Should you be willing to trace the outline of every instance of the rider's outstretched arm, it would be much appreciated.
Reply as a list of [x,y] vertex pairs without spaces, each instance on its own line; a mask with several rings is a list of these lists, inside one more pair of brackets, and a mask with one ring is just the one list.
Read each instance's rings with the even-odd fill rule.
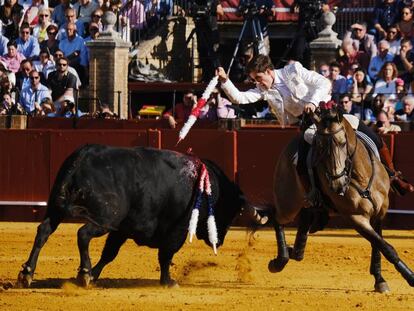
[[222,67],[218,67],[216,71],[216,75],[217,74],[221,83],[221,87],[232,103],[239,104],[244,104],[253,103],[263,98],[262,91],[258,88],[250,89],[244,92],[239,91],[237,88],[230,80]]

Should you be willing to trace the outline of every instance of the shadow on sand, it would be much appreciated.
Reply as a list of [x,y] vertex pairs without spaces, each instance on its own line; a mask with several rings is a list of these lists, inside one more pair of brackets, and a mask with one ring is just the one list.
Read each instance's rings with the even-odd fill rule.
[[[156,287],[160,287],[159,279],[139,279],[111,278],[103,278],[95,282],[90,285],[91,288],[135,288]],[[30,288],[35,289],[59,289],[63,287],[66,283],[70,283],[74,285],[79,286],[75,278],[66,279],[56,278],[47,278],[49,279],[38,280],[34,280],[30,287]]]

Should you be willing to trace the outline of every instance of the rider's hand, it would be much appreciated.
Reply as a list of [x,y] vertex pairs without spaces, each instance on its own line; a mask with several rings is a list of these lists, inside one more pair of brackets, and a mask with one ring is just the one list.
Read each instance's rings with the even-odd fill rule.
[[315,111],[316,107],[316,105],[312,103],[306,103],[304,107],[304,113],[306,114],[310,114],[310,113]]
[[172,127],[173,129],[176,128],[177,123],[174,117],[172,116],[168,116],[168,121],[171,129]]
[[377,129],[378,133],[383,134],[387,133],[386,132],[386,128],[383,126],[378,128]]
[[197,106],[198,101],[197,96],[198,95],[194,95],[191,100],[192,102],[192,109],[196,108]]
[[225,83],[226,82],[228,78],[226,73],[223,67],[218,67],[216,70],[216,75],[217,75],[219,80],[221,83]]

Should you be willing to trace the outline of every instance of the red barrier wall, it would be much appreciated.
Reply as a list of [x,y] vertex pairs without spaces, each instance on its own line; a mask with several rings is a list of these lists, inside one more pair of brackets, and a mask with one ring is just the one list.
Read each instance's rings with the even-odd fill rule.
[[69,130],[67,131],[54,131],[50,132],[50,143],[51,147],[50,154],[50,175],[51,185],[52,185],[59,168],[68,155],[81,146],[85,144],[103,144],[128,147],[135,146],[148,146],[148,140],[147,131],[140,131],[124,130],[120,131],[102,130],[86,130],[82,131],[76,130]]
[[27,120],[27,128],[30,129],[72,129],[74,126],[74,119],[68,118],[52,117],[54,118],[48,117],[28,117]]
[[254,130],[238,131],[237,137],[238,173],[238,182],[248,199],[255,204],[273,204],[273,194],[272,189],[274,168],[280,154],[291,139],[298,134],[297,128],[287,130]]
[[79,129],[110,129],[108,128],[115,129],[122,129],[123,127],[123,122],[122,120],[114,119],[104,119],[88,118],[84,117],[86,118],[81,118],[76,121],[76,128]]
[[0,183],[0,200],[10,200],[35,201],[44,200],[48,197],[49,191],[50,145],[48,131],[38,131],[4,130],[0,130],[0,170],[1,174]]
[[151,132],[151,141],[147,132],[143,130],[138,131],[134,130],[113,131],[103,130],[87,130],[83,131],[75,130],[0,130],[0,170],[1,174],[0,181],[0,201],[46,201],[58,170],[65,158],[77,148],[88,143],[95,143],[129,147],[134,146],[153,146],[159,149],[160,143],[159,132]]
[[[249,199],[256,204],[273,204],[272,190],[274,166],[280,153],[293,136],[297,135],[298,129],[262,129],[233,131],[205,129],[193,129],[184,141],[177,146],[178,131],[170,129],[150,130],[40,130],[0,130],[0,201],[47,201],[48,195],[58,170],[64,159],[73,151],[80,146],[87,143],[98,143],[119,146],[148,146],[185,152],[191,147],[194,154],[199,157],[209,159],[217,163],[231,179],[236,181]],[[385,140],[390,147],[394,147],[394,158],[397,169],[401,170],[409,180],[414,181],[414,159],[411,154],[412,144],[414,140],[414,133],[402,133],[394,136],[386,136]],[[400,210],[414,210],[412,202],[414,198],[414,194],[409,194],[402,198],[391,195],[391,207]],[[6,214],[0,211],[0,218]]]
[[[413,151],[414,133],[412,132],[406,132],[408,133],[394,135],[394,161],[396,169],[402,171],[407,180],[414,182],[414,159],[412,151]],[[408,210],[414,210],[414,194],[408,194],[403,197],[394,196],[394,200],[393,205],[395,209]]]

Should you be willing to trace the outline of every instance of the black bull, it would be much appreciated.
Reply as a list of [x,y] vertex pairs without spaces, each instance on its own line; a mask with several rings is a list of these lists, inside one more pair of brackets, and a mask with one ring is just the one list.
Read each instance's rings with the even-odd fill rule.
[[[141,147],[133,148],[120,148],[97,145],[86,145],[73,153],[65,160],[58,174],[49,198],[45,219],[39,226],[30,256],[19,275],[19,284],[25,287],[30,286],[40,251],[49,237],[63,220],[69,218],[84,219],[87,223],[78,230],[78,246],[80,254],[80,262],[78,281],[85,286],[92,280],[96,280],[105,266],[114,259],[123,243],[128,239],[133,239],[137,244],[159,249],[158,258],[161,270],[160,284],[171,286],[177,283],[170,278],[169,267],[173,256],[182,246],[186,239],[190,216],[194,205],[201,161],[196,157],[175,152]],[[229,180],[217,165],[209,161],[203,161],[210,175],[214,206],[214,214],[217,226],[218,246],[222,244],[232,220],[247,205],[244,197],[238,186]],[[109,233],[99,262],[92,269],[88,249],[91,239]],[[202,239],[210,246],[207,229],[207,199],[203,199],[200,211],[196,235],[198,239]]]

